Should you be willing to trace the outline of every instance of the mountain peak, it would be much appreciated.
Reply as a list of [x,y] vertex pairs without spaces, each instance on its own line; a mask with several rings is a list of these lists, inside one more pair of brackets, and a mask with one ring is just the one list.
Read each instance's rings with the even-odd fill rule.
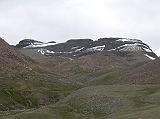
[[53,41],[46,43],[39,41],[31,39],[23,39],[25,40],[21,40],[19,43],[19,44],[16,45],[16,48],[31,48],[42,47],[50,45],[53,45],[57,42]]

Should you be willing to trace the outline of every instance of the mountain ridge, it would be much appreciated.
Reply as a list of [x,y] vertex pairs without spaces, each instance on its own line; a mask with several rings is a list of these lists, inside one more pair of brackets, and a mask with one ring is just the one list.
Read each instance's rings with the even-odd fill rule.
[[143,54],[145,58],[146,57],[153,60],[159,57],[152,51],[152,50],[149,46],[140,40],[136,39],[122,38],[101,38],[95,41],[94,41],[91,39],[71,39],[63,43],[58,43],[54,42],[48,43],[44,43],[39,41],[34,40],[30,40],[30,44],[28,41],[29,40],[23,40],[18,43],[15,47],[21,49],[25,50],[29,49],[30,50],[32,49],[37,52],[45,56],[59,56],[73,58],[73,59],[78,57],[97,52],[105,52],[122,53]]

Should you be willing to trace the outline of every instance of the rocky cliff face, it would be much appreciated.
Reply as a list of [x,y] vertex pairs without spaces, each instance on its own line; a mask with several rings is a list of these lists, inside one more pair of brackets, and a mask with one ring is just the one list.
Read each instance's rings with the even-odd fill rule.
[[36,50],[37,52],[45,56],[60,56],[72,58],[75,58],[89,54],[95,53],[98,52],[112,52],[118,54],[137,54],[153,60],[153,59],[157,58],[157,56],[148,45],[142,42],[141,40],[124,38],[101,38],[96,41],[94,41],[90,39],[76,39],[68,40],[67,42],[63,43],[56,44],[55,42],[43,43],[39,41],[31,40],[25,40],[18,42],[20,43],[16,45],[17,48],[30,49],[34,49],[34,51]]

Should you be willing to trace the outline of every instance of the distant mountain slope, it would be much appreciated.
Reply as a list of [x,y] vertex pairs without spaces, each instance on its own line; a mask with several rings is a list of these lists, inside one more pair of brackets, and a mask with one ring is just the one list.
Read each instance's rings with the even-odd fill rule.
[[160,82],[160,78],[159,80],[160,74],[160,59],[156,59],[156,60],[149,62],[141,66],[138,66],[132,69],[125,72],[124,71],[120,78],[120,80],[124,80],[122,81],[136,84],[159,84]]
[[24,52],[24,50],[33,49],[45,56],[60,56],[72,58],[75,58],[89,54],[91,54],[97,52],[110,52],[122,54],[140,54],[140,55],[149,59],[153,59],[157,58],[157,56],[148,45],[144,43],[140,40],[135,39],[119,38],[102,38],[95,41],[94,41],[90,39],[73,39],[66,42],[57,44],[54,42],[47,43],[43,43],[39,41],[32,40],[28,40],[28,39],[20,41],[19,44],[16,45],[16,48],[22,48]]
[[155,59],[157,60],[142,63],[134,65],[133,65],[130,67],[125,68],[120,70],[114,70],[113,72],[107,73],[107,72],[102,75],[98,75],[100,76],[94,78],[94,79],[87,82],[90,85],[99,85],[108,84],[106,85],[113,84],[135,84],[133,85],[142,84],[160,84],[160,78],[159,80],[160,74],[160,59]]

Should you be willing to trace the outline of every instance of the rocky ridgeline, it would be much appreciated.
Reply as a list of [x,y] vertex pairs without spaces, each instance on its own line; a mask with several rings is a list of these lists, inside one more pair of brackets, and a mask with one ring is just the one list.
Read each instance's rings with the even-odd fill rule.
[[141,40],[124,38],[101,38],[96,41],[94,41],[90,39],[73,39],[66,41],[68,42],[61,43],[57,43],[53,41],[52,42],[44,43],[39,41],[28,39],[23,40],[19,42],[20,43],[16,45],[16,48],[30,49],[34,49],[35,50],[43,55],[48,56],[60,56],[74,58],[89,54],[97,52],[104,52],[123,53],[129,53],[140,54],[151,59],[153,59],[157,58],[157,56],[148,45],[142,42]]

